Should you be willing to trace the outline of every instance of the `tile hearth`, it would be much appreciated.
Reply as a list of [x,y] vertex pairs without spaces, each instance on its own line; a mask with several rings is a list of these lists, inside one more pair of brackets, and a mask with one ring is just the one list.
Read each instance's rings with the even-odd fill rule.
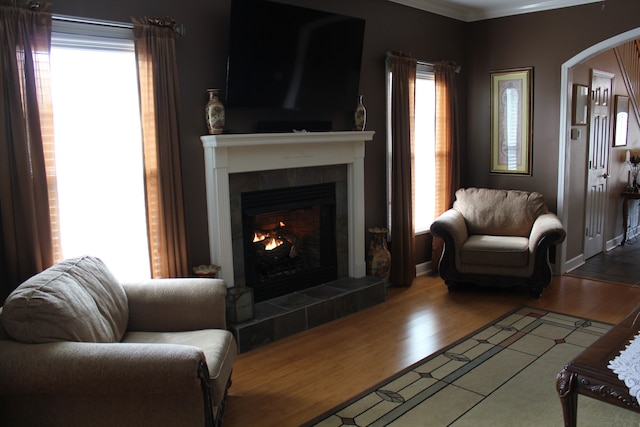
[[309,288],[273,299],[256,303],[254,309],[254,319],[241,323],[229,323],[229,328],[236,338],[241,353],[294,334],[346,316],[380,303],[386,301],[386,284],[382,278],[368,276],[361,278],[345,278]]

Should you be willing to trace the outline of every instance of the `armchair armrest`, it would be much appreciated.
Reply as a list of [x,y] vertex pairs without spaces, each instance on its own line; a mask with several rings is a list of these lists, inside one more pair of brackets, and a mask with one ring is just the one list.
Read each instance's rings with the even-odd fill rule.
[[468,233],[466,223],[461,213],[454,209],[449,209],[438,217],[432,224],[430,229],[433,235],[443,238],[446,244],[448,239],[451,239],[454,246],[459,247],[468,239]]
[[218,279],[182,278],[184,279],[155,279],[134,283],[122,283],[127,295],[129,307],[129,319],[127,329],[131,331],[160,331],[167,332],[206,329],[226,329],[226,306],[225,298],[227,290],[225,281]]
[[551,239],[548,243],[549,246],[555,244],[561,243],[566,238],[566,232],[557,216],[553,213],[548,213],[541,215],[534,221],[529,238],[529,249],[532,253],[535,252],[541,240],[547,236]]
[[196,391],[201,394],[200,370],[205,358],[203,352],[196,347],[182,345],[160,344],[142,344],[59,342],[43,344],[29,344],[7,340],[1,340],[0,348],[0,395],[35,394],[77,394],[96,395],[119,394],[177,394]]

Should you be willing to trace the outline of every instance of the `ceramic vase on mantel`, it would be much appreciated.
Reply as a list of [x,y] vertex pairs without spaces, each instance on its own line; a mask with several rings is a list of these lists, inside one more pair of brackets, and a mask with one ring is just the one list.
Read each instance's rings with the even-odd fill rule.
[[218,89],[208,89],[209,99],[205,107],[205,116],[209,133],[212,135],[217,135],[222,133],[225,122],[225,110],[223,105],[219,98],[220,90]]
[[353,130],[358,131],[364,131],[366,123],[366,109],[363,103],[363,95],[359,95],[358,101],[354,115],[354,123]]
[[387,234],[388,230],[385,228],[369,228],[368,230],[372,236],[367,256],[367,275],[383,278],[387,284],[388,282],[391,266],[391,255],[387,245]]

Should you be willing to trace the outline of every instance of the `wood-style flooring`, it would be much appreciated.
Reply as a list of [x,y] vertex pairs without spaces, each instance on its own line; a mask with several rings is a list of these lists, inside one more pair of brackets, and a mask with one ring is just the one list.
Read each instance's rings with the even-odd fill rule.
[[564,275],[555,277],[540,299],[531,299],[523,290],[479,290],[450,293],[439,277],[421,276],[408,288],[389,288],[386,302],[355,314],[284,339],[240,355],[234,366],[233,381],[224,418],[224,426],[298,426],[380,382],[441,348],[454,342],[518,306],[528,305],[610,323],[617,323],[640,303],[640,287]]
[[596,255],[588,259],[586,263],[576,269],[573,270],[568,274],[586,278],[596,279],[625,284],[640,285],[640,237],[635,237],[622,246],[618,246],[611,250]]

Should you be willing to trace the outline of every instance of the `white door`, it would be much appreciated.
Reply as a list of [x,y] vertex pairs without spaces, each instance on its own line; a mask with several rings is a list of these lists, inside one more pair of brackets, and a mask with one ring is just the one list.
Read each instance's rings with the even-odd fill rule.
[[589,144],[587,162],[587,179],[585,217],[585,242],[584,255],[586,260],[604,250],[604,231],[607,195],[608,161],[611,139],[611,124],[612,86],[613,74],[592,69],[589,132]]

